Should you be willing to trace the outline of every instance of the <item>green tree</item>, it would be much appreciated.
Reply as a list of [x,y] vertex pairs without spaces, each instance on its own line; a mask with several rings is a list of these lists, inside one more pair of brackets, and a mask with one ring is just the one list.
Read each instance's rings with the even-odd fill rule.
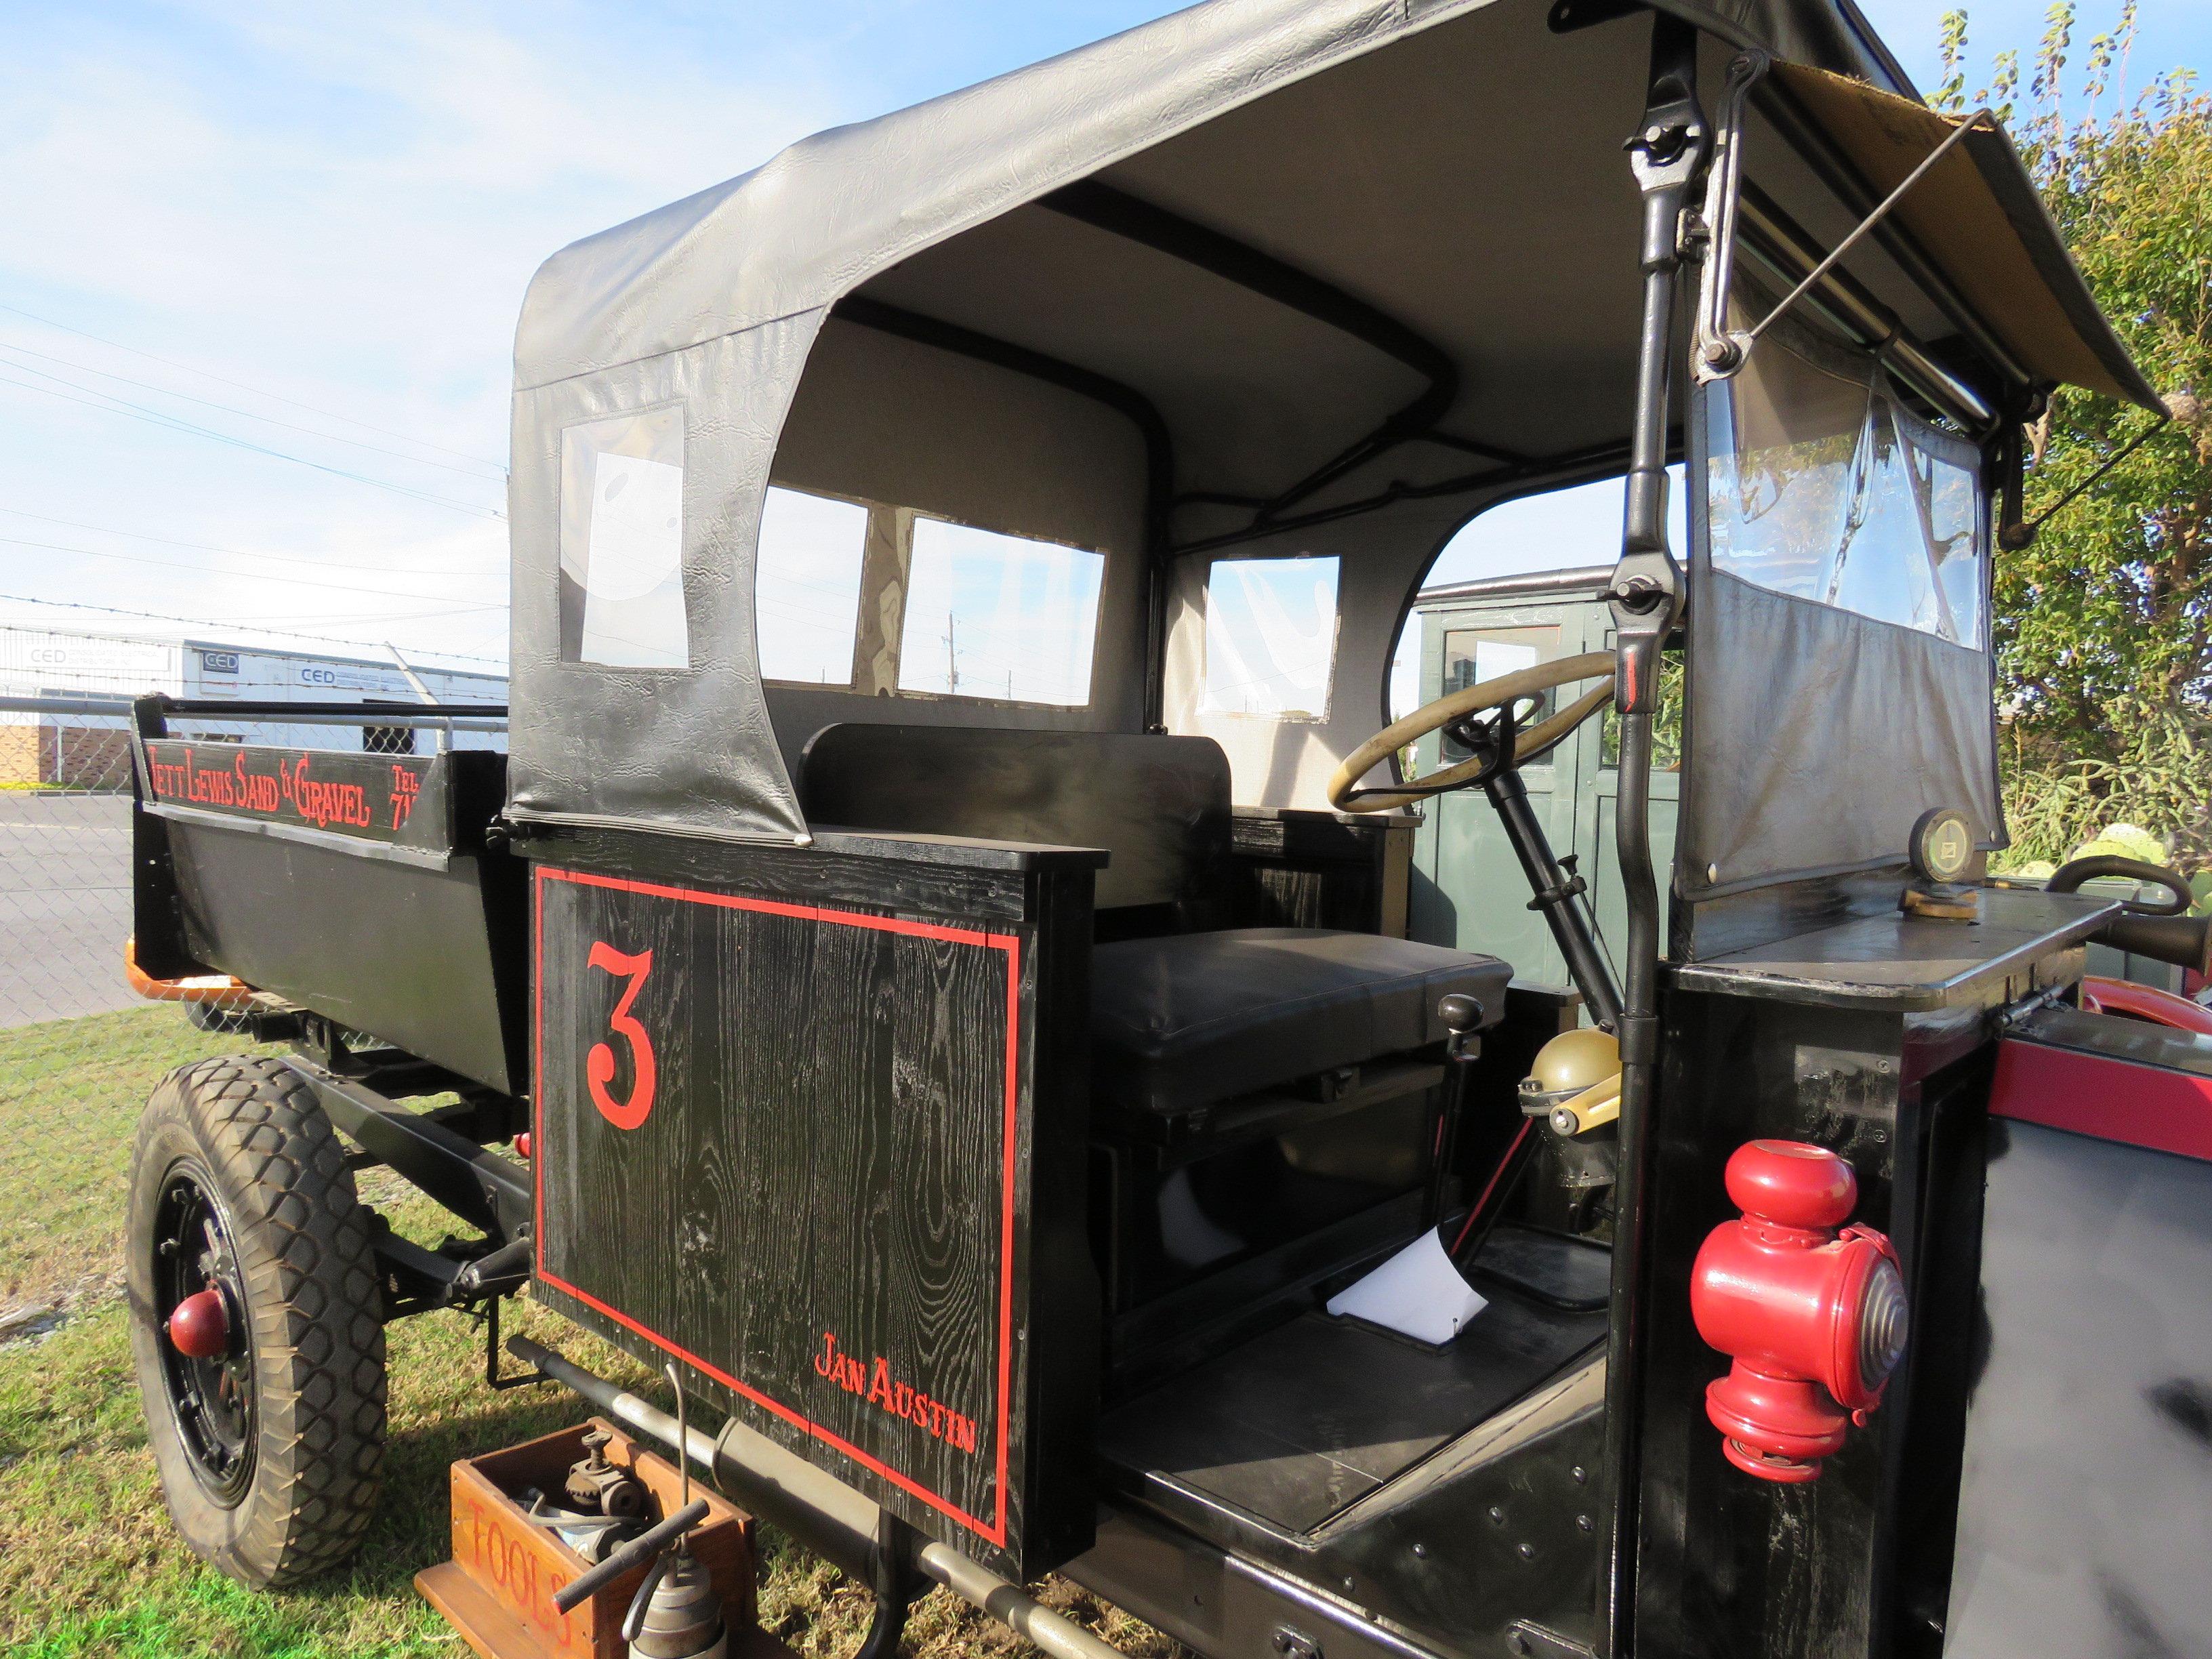
[[1953,11],[1942,21],[1945,79],[1933,102],[1956,112],[1988,104],[2005,120],[2087,282],[2153,383],[2169,395],[2172,422],[2091,393],[2062,390],[2032,431],[2027,508],[2031,520],[2139,439],[2139,447],[2052,520],[2030,548],[1997,554],[1996,610],[2008,805],[2019,858],[2058,858],[2114,818],[2144,823],[2166,837],[2185,864],[2212,861],[2212,105],[2184,70],[2129,88],[2136,5],[2127,0],[2110,32],[2092,38],[2069,86],[2078,9],[2073,0],[2058,0],[2023,76],[2019,53],[1998,54],[1984,87],[1966,96],[1967,15]]

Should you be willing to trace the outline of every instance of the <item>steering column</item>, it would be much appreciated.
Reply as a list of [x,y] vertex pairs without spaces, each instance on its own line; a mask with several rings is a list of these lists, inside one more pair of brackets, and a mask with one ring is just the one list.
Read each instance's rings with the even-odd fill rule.
[[[1356,813],[1391,810],[1453,791],[1480,787],[1495,810],[1534,895],[1528,908],[1542,913],[1594,1022],[1609,1031],[1619,1026],[1622,994],[1589,910],[1586,881],[1556,858],[1529,799],[1519,768],[1542,758],[1613,698],[1615,658],[1609,653],[1591,653],[1519,670],[1437,699],[1389,726],[1346,758],[1330,779],[1327,798],[1340,811]],[[1468,750],[1470,757],[1413,783],[1374,789],[1359,788],[1358,779],[1390,755],[1437,731],[1449,735]],[[1600,678],[1603,683],[1525,732],[1521,730],[1522,708],[1559,686]]]

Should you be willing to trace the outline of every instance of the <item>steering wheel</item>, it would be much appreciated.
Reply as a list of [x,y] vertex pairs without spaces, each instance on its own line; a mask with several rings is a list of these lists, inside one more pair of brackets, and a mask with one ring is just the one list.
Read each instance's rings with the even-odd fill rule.
[[[1328,784],[1327,799],[1339,811],[1365,813],[1391,811],[1446,792],[1481,784],[1502,770],[1534,762],[1548,752],[1612,698],[1615,659],[1612,653],[1598,652],[1561,659],[1495,678],[1432,702],[1388,726],[1362,745],[1335,770]],[[1476,752],[1474,757],[1405,787],[1361,790],[1358,781],[1392,753],[1438,729],[1446,729]],[[1559,686],[1603,676],[1603,683],[1525,732],[1517,731],[1517,706]],[[1477,717],[1495,711],[1491,721],[1478,723]]]

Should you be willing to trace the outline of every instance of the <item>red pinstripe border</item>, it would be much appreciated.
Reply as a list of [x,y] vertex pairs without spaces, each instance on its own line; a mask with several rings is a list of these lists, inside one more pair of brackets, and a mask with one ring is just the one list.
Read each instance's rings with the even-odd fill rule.
[[[1010,1455],[1012,1291],[1011,1265],[1014,1241],[1018,1076],[1019,942],[1016,936],[602,876],[538,865],[533,867],[533,1013],[536,1029],[532,1097],[536,1272],[538,1278],[831,1447],[1001,1548],[1007,1542],[1006,1488]],[[1002,950],[1007,957],[1006,1069],[1004,1091],[999,1340],[994,1522],[989,1525],[798,1411],[726,1372],[597,1297],[547,1271],[544,1265],[544,885],[551,880],[657,897]]]

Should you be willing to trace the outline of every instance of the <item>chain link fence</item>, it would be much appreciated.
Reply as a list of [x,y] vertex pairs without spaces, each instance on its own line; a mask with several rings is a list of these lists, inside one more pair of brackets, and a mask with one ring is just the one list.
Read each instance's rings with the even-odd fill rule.
[[[0,1030],[120,1009],[137,1003],[125,980],[124,948],[131,927],[131,762],[125,697],[80,694],[64,698],[0,697]],[[115,703],[115,713],[95,712],[104,702]]]
[[[132,757],[129,733],[131,701],[147,688],[118,680],[112,687],[73,689],[64,695],[16,696],[0,685],[0,1030],[143,1006],[127,978],[125,949],[131,930]],[[264,744],[391,754],[429,753],[441,742],[493,742],[480,730],[454,734],[418,726],[395,708],[394,724],[307,725],[257,716],[198,714],[173,720],[171,735],[207,744]],[[298,694],[288,682],[246,683],[236,688],[240,702],[289,701]]]
[[[149,1007],[127,981],[125,946],[131,930],[132,759],[129,737],[129,702],[143,681],[25,696],[0,678],[0,1355],[18,1344],[39,1341],[86,1307],[103,1304],[121,1290],[115,1257],[123,1177],[135,1119],[148,1080],[200,1047],[179,1010],[149,1015],[161,1030],[91,1018]],[[141,1065],[136,1048],[149,1042],[176,1060]]]
[[[155,1080],[177,1063],[236,1049],[252,1039],[222,1018],[253,1011],[251,993],[230,991],[181,1007],[152,1003],[132,984],[125,951],[132,932],[133,800],[132,700],[150,690],[144,675],[119,672],[105,682],[77,670],[67,690],[22,684],[0,663],[0,1352],[42,1336],[119,1290],[115,1261],[124,1178],[137,1114]],[[394,708],[388,724],[366,714],[343,724],[289,720],[271,708],[302,701],[296,680],[238,677],[235,713],[198,700],[169,719],[170,735],[201,745],[264,744],[385,754],[434,753],[443,744],[503,744],[489,720],[422,723],[421,710]]]

